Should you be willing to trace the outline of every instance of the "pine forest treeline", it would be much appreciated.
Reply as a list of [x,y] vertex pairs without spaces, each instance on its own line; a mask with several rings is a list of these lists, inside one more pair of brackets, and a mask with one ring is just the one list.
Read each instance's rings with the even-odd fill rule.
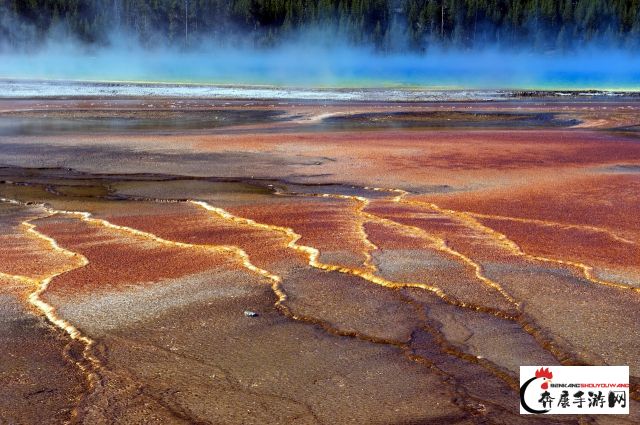
[[598,41],[633,47],[640,47],[640,0],[345,0],[28,0],[0,0],[0,46],[18,46],[39,41],[54,31],[67,34],[86,43],[105,43],[116,33],[135,35],[142,44],[170,43],[187,47],[206,40],[221,43],[242,40],[257,46],[272,46],[304,32],[319,37],[330,33],[334,39],[357,45],[370,45],[382,50],[421,50],[433,45],[471,47],[483,44],[514,46],[524,43],[538,50],[568,49],[581,43]]

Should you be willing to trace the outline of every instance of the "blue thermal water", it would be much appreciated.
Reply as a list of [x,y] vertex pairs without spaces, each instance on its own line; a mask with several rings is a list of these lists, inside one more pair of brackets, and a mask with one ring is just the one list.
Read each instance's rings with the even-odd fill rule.
[[167,49],[145,50],[141,48],[126,49],[116,48],[87,51],[71,46],[56,46],[29,54],[0,54],[0,78],[45,79],[230,84],[324,87],[371,87],[400,86],[483,89],[614,89],[637,90],[640,86],[640,56],[621,50],[590,49],[566,54],[484,50],[478,51],[432,51],[422,54],[377,54],[370,51],[345,48],[321,49],[293,47],[274,50],[227,50],[201,48],[185,53]]

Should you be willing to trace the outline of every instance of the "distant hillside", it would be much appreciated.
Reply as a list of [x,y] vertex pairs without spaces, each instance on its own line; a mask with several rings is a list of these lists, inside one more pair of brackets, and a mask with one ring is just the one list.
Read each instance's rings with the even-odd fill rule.
[[259,46],[275,45],[305,30],[327,31],[335,39],[358,45],[372,45],[381,50],[420,50],[436,44],[466,47],[487,43],[512,47],[522,42],[538,50],[566,49],[590,41],[602,41],[628,47],[640,47],[640,0],[329,0],[14,0],[0,0],[0,47],[22,46],[37,43],[53,31],[71,36],[87,43],[105,43],[114,33],[135,34],[144,45],[167,43],[188,47],[206,39],[221,43],[240,40]]

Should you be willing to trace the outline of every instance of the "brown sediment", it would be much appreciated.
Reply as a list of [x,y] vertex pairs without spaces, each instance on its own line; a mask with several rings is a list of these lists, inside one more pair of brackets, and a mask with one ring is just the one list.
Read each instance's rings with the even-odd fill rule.
[[[275,292],[278,297],[277,306],[284,312],[286,316],[298,321],[301,321],[319,326],[331,334],[339,336],[355,337],[361,340],[380,344],[391,345],[408,351],[408,346],[404,343],[371,336],[363,335],[359,332],[353,331],[343,331],[317,319],[303,315],[293,313],[281,303],[286,300],[286,296],[282,293]],[[149,233],[126,227],[116,225],[104,220],[91,218],[89,214],[65,211],[60,213],[72,216],[77,216],[82,220],[102,227],[106,227],[117,232],[122,232],[126,233],[130,236],[141,237],[165,245],[187,247],[190,245],[184,243],[168,241]],[[295,245],[297,235],[290,230],[276,227],[277,232],[283,232],[288,236],[292,238],[288,245],[293,248],[300,249],[309,255],[310,264],[316,267],[326,268],[328,266],[317,262],[315,255],[317,251],[310,247]],[[214,210],[227,219],[238,221],[257,227],[261,227],[265,226],[251,221],[231,216],[222,210]],[[344,273],[352,272],[344,268],[337,270]],[[99,241],[100,244],[109,244],[108,239]],[[99,263],[104,261],[104,256],[101,259],[93,260]],[[80,240],[77,249],[83,245],[82,239]],[[204,208],[211,209],[207,204],[203,204]],[[272,279],[278,282],[279,278],[274,276]],[[79,233],[78,229],[74,229],[75,234]],[[127,244],[131,247],[135,249],[135,245]],[[100,274],[96,273],[98,279]]]
[[[278,296],[278,300],[276,304],[279,308],[288,317],[298,321],[318,326],[333,335],[347,337],[352,337],[364,341],[379,344],[389,345],[407,350],[408,348],[406,343],[375,337],[363,335],[359,332],[353,331],[345,331],[335,328],[323,321],[308,316],[292,313],[282,302],[286,300],[286,295],[278,291],[274,287],[274,292]],[[104,220],[91,218],[87,213],[80,213],[66,211],[57,213],[61,214],[80,217],[82,221],[86,221],[101,227],[106,227],[117,232],[123,232],[133,236],[151,240],[162,245],[177,246],[184,248],[204,248],[200,246],[184,244],[184,243],[168,241],[146,232],[139,231],[135,229],[124,227],[112,224]],[[277,283],[279,280],[278,276],[267,275],[269,278]],[[104,244],[109,244],[108,240],[102,240],[97,243]],[[104,257],[93,261],[99,263],[104,261]],[[87,350],[89,350],[93,344],[87,343]],[[100,273],[94,273],[98,280],[100,277]],[[60,322],[54,320],[53,323],[60,326]],[[83,241],[79,240],[79,246],[83,246]],[[73,229],[78,235],[79,229]],[[178,415],[180,417],[188,417],[190,416]],[[131,243],[127,245],[131,248]],[[152,275],[149,279],[153,279]]]
[[[521,364],[630,364],[634,392],[639,371],[637,327],[640,223],[637,216],[640,148],[633,136],[638,106],[630,100],[617,103],[586,101],[414,104],[292,102],[154,99],[151,109],[144,99],[1,101],[0,114],[28,126],[2,133],[0,161],[22,166],[1,168],[0,196],[22,202],[0,205],[8,229],[0,233],[2,283],[47,320],[70,345],[59,353],[89,377],[83,397],[76,390],[76,422],[97,423],[117,416],[128,422],[211,423],[218,414],[224,423],[246,423],[252,416],[265,423],[385,422],[447,421],[533,423],[517,414],[517,367]],[[132,124],[85,134],[92,119],[130,120]],[[47,117],[63,127],[27,137],[19,132]],[[152,124],[175,117],[189,121],[175,127]],[[223,126],[210,115],[229,118]],[[81,125],[68,124],[73,115]]]
[[370,222],[366,225],[367,231],[377,243],[381,252],[377,258],[385,267],[381,268],[379,274],[396,281],[407,282],[424,280],[439,286],[445,292],[472,308],[495,312],[496,316],[513,317],[517,314],[517,305],[503,296],[500,292],[477,277],[475,267],[450,248],[442,241],[416,229],[393,221],[370,215]]
[[[226,219],[238,224],[261,229],[282,234],[288,238],[287,247],[304,254],[308,260],[308,264],[312,267],[327,271],[336,272],[359,277],[377,285],[392,289],[409,288],[420,288],[434,293],[440,297],[460,306],[465,306],[465,303],[458,300],[448,295],[440,288],[429,283],[411,282],[398,282],[386,279],[370,272],[358,269],[353,269],[340,265],[324,263],[318,260],[320,252],[317,248],[297,243],[302,236],[289,227],[285,227],[278,225],[265,224],[254,220],[232,214],[225,210],[200,201],[193,201],[193,203]],[[482,276],[485,280],[490,281]]]
[[[89,264],[87,258],[63,248],[53,239],[38,231],[32,221],[42,219],[38,217],[24,220],[21,224],[26,228],[25,232],[49,245],[51,251],[67,257],[67,262],[61,267],[56,269],[45,277],[35,278],[17,275],[2,274],[2,277],[12,279],[29,285],[30,289],[27,292],[26,298],[29,304],[49,322],[68,336],[72,341],[81,344],[81,353],[77,360],[71,352],[73,348],[70,344],[66,346],[63,353],[66,358],[77,366],[86,379],[89,391],[94,390],[101,382],[100,372],[101,364],[99,359],[93,354],[92,347],[96,342],[84,334],[75,326],[59,315],[57,310],[43,298],[43,294],[47,291],[53,279]],[[74,407],[71,414],[73,420],[78,414]],[[1,201],[14,204],[14,202],[3,199]],[[45,218],[55,213],[48,212]]]
[[[527,253],[517,244],[511,240],[505,235],[488,226],[481,224],[482,217],[487,218],[486,214],[476,219],[477,214],[440,208],[436,203],[409,200],[403,199],[407,192],[403,192],[392,202],[416,206],[431,212],[426,218],[431,228],[438,229],[442,232],[443,226],[451,226],[453,223],[446,221],[451,218],[459,225],[468,230],[479,232],[483,236],[491,238],[509,254],[517,256],[522,256],[528,259],[538,261],[555,263],[560,265],[578,269],[585,278],[591,282],[599,284],[636,292],[639,290],[636,286],[623,284],[612,281],[600,279],[593,275],[593,266],[582,263],[563,259],[546,257]],[[591,233],[594,230],[589,226],[585,226]],[[629,258],[635,258],[633,250]],[[573,224],[570,228],[581,227]],[[625,243],[632,245],[629,241],[625,240]],[[411,210],[405,210],[406,213]],[[436,216],[441,213],[440,217]]]
[[74,409],[82,395],[87,389],[87,381],[75,364],[69,361],[69,341],[61,333],[51,332],[41,316],[35,315],[31,309],[25,307],[24,300],[33,289],[32,283],[0,276],[0,312],[2,319],[0,323],[2,370],[0,374],[3,387],[0,402],[0,418],[5,423],[63,423],[71,418]]
[[[565,267],[578,270],[584,279],[593,286],[584,287],[573,293],[575,298],[588,300],[594,298],[589,304],[583,307],[574,306],[572,315],[582,310],[588,315],[591,309],[602,303],[599,295],[589,295],[600,292],[598,286],[613,288],[615,292],[610,293],[608,299],[618,299],[618,304],[616,308],[623,308],[628,314],[634,311],[633,306],[637,301],[637,295],[632,295],[631,300],[623,294],[628,291],[632,294],[637,293],[637,288],[598,279],[591,274],[591,267],[581,263],[574,263],[565,260],[553,259],[526,254],[522,249],[502,234],[488,227],[484,226],[466,214],[450,210],[443,210],[434,204],[411,201],[405,201],[418,207],[445,213],[460,222],[462,226],[459,236],[454,237],[455,233],[448,233],[454,245],[463,247],[463,251],[468,252],[480,261],[485,263],[494,262],[498,259],[510,256],[523,257],[528,261],[556,264],[557,268]],[[511,272],[494,272],[503,275],[501,281],[509,284],[511,291],[515,291],[529,297],[528,305],[534,305],[532,294],[524,292],[518,281],[508,277],[509,273],[517,273],[518,268],[523,266],[516,261],[510,260]],[[428,219],[398,219],[411,223],[419,223],[432,231],[441,232],[442,223],[437,222],[433,224],[433,218]],[[463,233],[469,231],[480,233],[474,237],[474,242],[470,244],[459,245],[468,237]],[[597,326],[598,319],[594,317],[582,316],[585,326]],[[562,285],[553,287],[553,292],[574,291],[571,284],[567,282],[563,285],[570,285],[565,289],[561,289]],[[612,337],[603,328],[603,333],[598,334],[603,341]],[[545,327],[552,326],[543,315],[535,321],[546,320]],[[576,336],[571,332],[581,333],[573,328],[572,332],[567,330],[566,335]],[[545,282],[534,278],[529,278],[535,282]],[[567,278],[558,276],[561,282]],[[583,332],[581,338],[589,338]],[[564,333],[555,331],[558,336]],[[595,357],[591,357],[590,361],[594,361]],[[496,266],[489,266],[491,270]],[[551,288],[544,283],[544,287]],[[401,199],[397,202],[406,202]],[[622,354],[622,359],[627,355]],[[621,306],[628,303],[629,306]]]

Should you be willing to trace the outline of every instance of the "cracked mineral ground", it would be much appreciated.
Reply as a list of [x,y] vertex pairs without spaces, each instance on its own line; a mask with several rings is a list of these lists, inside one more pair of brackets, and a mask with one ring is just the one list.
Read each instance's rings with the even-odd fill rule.
[[[493,101],[427,102],[288,101],[168,98],[89,98],[0,100],[0,424],[634,424],[640,420],[640,99],[591,96],[546,97],[540,96]],[[518,371],[520,365],[630,365],[632,398],[629,416],[535,417],[519,415]]]

